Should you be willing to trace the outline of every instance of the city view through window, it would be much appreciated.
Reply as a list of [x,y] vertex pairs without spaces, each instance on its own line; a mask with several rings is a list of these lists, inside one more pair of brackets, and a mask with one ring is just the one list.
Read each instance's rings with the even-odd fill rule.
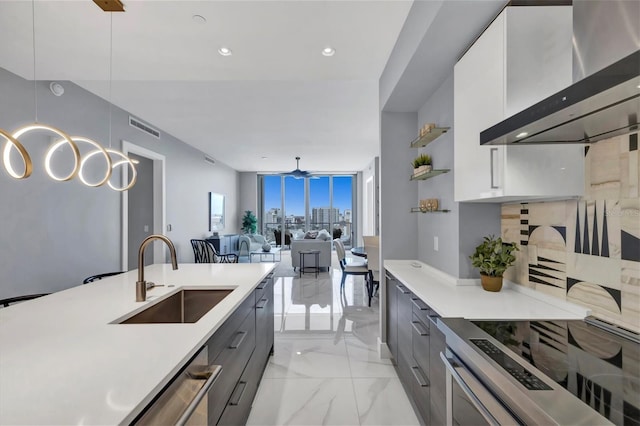
[[270,241],[274,242],[278,245],[288,245],[289,240],[293,238],[302,238],[307,231],[326,230],[335,238],[340,238],[346,246],[350,246],[355,233],[353,212],[354,198],[354,177],[350,175],[344,176],[316,176],[298,179],[291,176],[263,175],[261,179],[262,193],[262,207],[260,228],[263,235]]

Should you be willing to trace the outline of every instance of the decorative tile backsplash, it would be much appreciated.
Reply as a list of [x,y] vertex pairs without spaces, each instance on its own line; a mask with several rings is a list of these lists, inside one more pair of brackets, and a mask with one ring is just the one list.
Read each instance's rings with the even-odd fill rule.
[[505,278],[534,289],[590,308],[594,316],[640,333],[640,157],[638,149],[638,133],[598,142],[585,148],[585,196],[578,200],[503,205],[501,220],[503,240],[518,243],[517,263],[505,273]]

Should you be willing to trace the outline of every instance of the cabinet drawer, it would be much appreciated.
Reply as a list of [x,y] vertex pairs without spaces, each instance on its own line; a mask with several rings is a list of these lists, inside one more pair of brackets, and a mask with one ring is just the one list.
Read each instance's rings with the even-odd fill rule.
[[[272,282],[270,282],[261,290],[256,289],[256,351],[254,356],[261,359],[262,364],[266,364],[267,359],[273,348],[274,342],[274,311],[273,288]],[[260,294],[259,299],[257,294]]]
[[411,369],[412,375],[412,396],[414,404],[423,423],[429,425],[442,425],[445,423],[435,423],[431,421],[430,408],[430,404],[431,392],[430,383],[423,369],[414,363]]
[[424,302],[420,299],[414,296],[412,300],[412,306],[413,314],[419,318],[427,328],[430,327],[429,315],[431,315],[431,310],[429,306]]
[[262,375],[264,364],[253,355],[231,394],[223,413],[218,423],[220,425],[242,425],[246,424],[254,398],[256,394]]
[[225,346],[213,363],[222,366],[222,371],[212,389],[209,393],[209,423],[214,424],[216,423],[223,411],[255,348],[255,312],[251,310],[242,323],[228,339],[225,343]]
[[429,327],[424,324],[414,312],[412,324],[412,349],[413,357],[417,363],[424,372],[429,372],[430,349],[429,345],[430,341],[430,332]]
[[215,364],[214,360],[215,360],[228,344],[233,335],[234,335],[245,319],[247,315],[255,310],[255,298],[250,294],[241,304],[236,310],[215,333],[209,340],[207,344],[209,352],[209,364]]

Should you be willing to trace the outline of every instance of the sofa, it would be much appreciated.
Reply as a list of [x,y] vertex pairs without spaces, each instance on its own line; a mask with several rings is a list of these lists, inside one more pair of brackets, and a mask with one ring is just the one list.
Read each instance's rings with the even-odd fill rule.
[[[291,241],[291,259],[294,270],[300,267],[300,251],[309,250],[320,250],[319,259],[319,268],[327,268],[327,270],[331,267],[332,249],[332,240],[327,241],[319,239],[300,239]],[[305,267],[310,266],[316,266],[311,257],[305,257]]]
[[267,242],[263,235],[256,234],[244,234],[239,236],[238,241],[238,256],[248,256],[250,252],[262,250],[262,246]]

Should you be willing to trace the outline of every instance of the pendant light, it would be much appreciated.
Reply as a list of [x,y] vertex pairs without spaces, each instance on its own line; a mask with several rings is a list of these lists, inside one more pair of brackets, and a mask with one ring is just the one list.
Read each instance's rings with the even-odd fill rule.
[[135,185],[137,178],[137,172],[133,161],[122,152],[112,149],[112,86],[113,44],[113,10],[110,13],[110,45],[109,68],[109,98],[108,102],[109,106],[109,147],[105,151],[117,158],[112,165],[112,170],[121,166],[131,168],[131,176],[128,184],[118,187],[113,184],[110,179],[107,179],[108,184],[111,189],[121,192],[126,191],[133,187]]
[[[52,126],[42,124],[38,122],[38,108],[36,66],[35,12],[35,0],[32,0],[32,27],[33,61],[34,99],[35,118],[33,123],[20,128],[10,135],[5,131],[0,129],[0,133],[6,140],[5,146],[3,152],[3,164],[8,174],[15,179],[24,179],[30,176],[32,172],[32,163],[29,154],[19,140],[21,136],[34,131],[46,131],[55,134],[61,138],[61,144],[68,144],[72,151],[74,158],[74,164],[72,170],[65,176],[59,176],[54,173],[51,167],[51,161],[53,154],[52,146],[47,151],[45,159],[45,169],[50,178],[57,181],[67,181],[72,179],[78,174],[80,167],[80,154],[77,146],[73,140],[64,132]],[[14,148],[18,151],[24,165],[24,171],[20,174],[14,169],[11,160],[11,154]]]

